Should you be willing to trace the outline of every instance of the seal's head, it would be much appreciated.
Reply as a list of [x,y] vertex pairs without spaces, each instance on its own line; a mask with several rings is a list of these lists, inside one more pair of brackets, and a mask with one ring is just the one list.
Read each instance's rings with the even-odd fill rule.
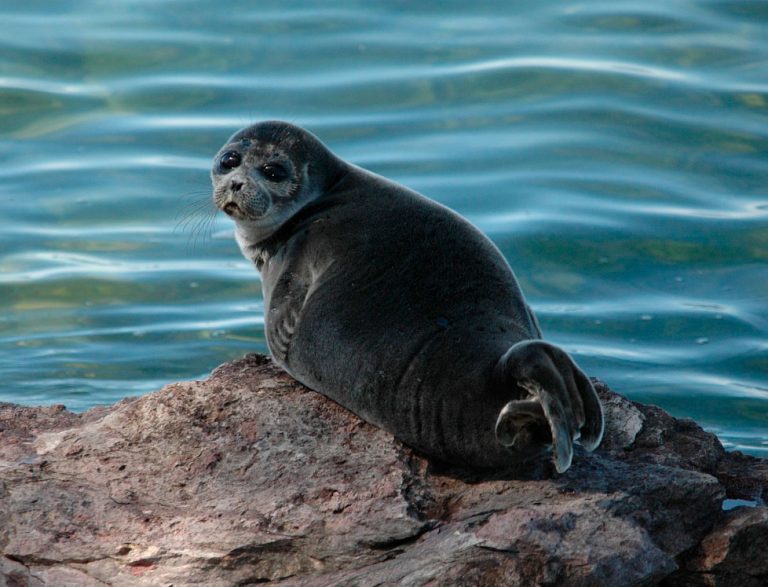
[[343,164],[313,135],[305,130],[285,122],[269,121],[255,124],[234,134],[220,150],[214,159],[211,174],[213,185],[213,199],[216,206],[236,222],[239,234],[252,243],[266,239],[306,204],[322,195],[343,173]]

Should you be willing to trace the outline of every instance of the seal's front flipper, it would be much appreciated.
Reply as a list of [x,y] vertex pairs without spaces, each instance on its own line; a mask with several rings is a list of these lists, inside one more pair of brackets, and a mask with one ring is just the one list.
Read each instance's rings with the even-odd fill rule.
[[598,446],[603,434],[603,413],[598,397],[589,380],[564,351],[539,339],[516,344],[500,359],[495,371],[496,382],[504,389],[515,389],[524,396],[506,404],[499,414],[496,424],[496,437],[500,444],[518,450],[530,452],[537,442],[543,444],[552,443],[553,458],[557,472],[563,472],[569,468],[573,457],[573,442],[581,437],[583,446],[590,451]]

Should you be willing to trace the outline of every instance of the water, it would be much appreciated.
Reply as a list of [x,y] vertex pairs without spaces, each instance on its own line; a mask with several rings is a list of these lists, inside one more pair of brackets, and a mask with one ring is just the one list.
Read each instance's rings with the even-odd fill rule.
[[283,118],[309,127],[345,158],[408,185],[464,214],[492,237],[512,263],[549,339],[566,347],[586,370],[634,399],[659,404],[676,415],[693,417],[732,447],[768,456],[768,3],[716,1],[600,2],[421,2],[416,9],[406,2],[258,3],[32,0],[0,7],[0,400],[29,404],[62,403],[75,410],[154,390],[174,380],[204,377],[216,365],[250,351],[266,351],[259,280],[233,244],[231,222],[220,216],[210,223],[208,166],[219,145],[237,128],[264,118]]

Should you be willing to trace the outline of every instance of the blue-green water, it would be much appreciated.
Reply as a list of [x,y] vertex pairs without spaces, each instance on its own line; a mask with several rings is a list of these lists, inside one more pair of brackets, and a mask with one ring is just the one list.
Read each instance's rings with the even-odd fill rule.
[[213,218],[209,200],[208,160],[233,130],[262,118],[283,118],[309,127],[345,158],[408,185],[464,214],[490,235],[512,263],[549,339],[566,347],[586,370],[629,396],[698,420],[732,447],[768,455],[768,1],[399,2],[257,2],[32,0],[0,7],[0,400],[34,404],[57,402],[77,410],[150,391],[178,379],[200,378],[221,362],[252,351],[266,351],[258,275],[238,253],[227,218]]

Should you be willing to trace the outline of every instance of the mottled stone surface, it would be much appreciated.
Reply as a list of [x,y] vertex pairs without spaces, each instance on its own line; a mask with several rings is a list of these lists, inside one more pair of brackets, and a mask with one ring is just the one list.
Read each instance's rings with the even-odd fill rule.
[[172,384],[155,393],[76,415],[60,407],[30,408],[0,404],[0,585],[231,586],[271,581],[283,585],[656,585],[766,585],[767,510],[764,506],[722,512],[724,496],[763,502],[768,484],[766,461],[725,451],[716,438],[688,420],[676,420],[658,408],[630,402],[598,383],[609,424],[604,446],[591,455],[578,450],[571,470],[557,476],[546,459],[525,469],[483,476],[427,463],[391,437],[287,377],[265,357],[251,355],[220,367],[205,381]]

